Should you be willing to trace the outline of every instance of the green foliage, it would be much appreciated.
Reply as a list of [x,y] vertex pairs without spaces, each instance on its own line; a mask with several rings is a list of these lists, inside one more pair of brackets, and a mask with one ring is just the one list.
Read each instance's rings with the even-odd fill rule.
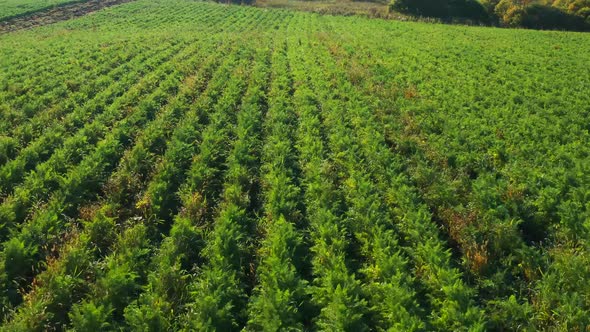
[[267,141],[262,150],[262,158],[264,209],[266,217],[261,223],[265,236],[258,253],[260,260],[256,273],[258,280],[258,285],[254,290],[249,306],[248,328],[252,330],[277,331],[285,330],[296,331],[303,329],[303,322],[309,314],[309,298],[305,291],[306,283],[300,276],[304,262],[304,254],[301,249],[302,237],[296,228],[300,221],[299,200],[300,190],[295,181],[294,177],[297,171],[293,157],[293,138],[294,130],[292,118],[292,105],[284,95],[290,84],[284,44],[277,44],[275,50],[271,57],[271,76],[273,80],[268,93],[270,106],[266,115],[267,119],[266,125]]
[[[239,103],[239,98],[248,91],[245,83],[251,72],[242,66],[243,62],[239,61],[225,92],[220,95],[217,105],[213,106],[210,123],[205,130],[199,154],[194,158],[190,169],[185,204],[191,210],[195,209],[191,205],[198,205],[198,210],[211,209],[220,201],[218,214],[212,215],[200,212],[188,216],[197,224],[214,218],[214,223],[206,239],[207,243],[202,253],[205,263],[198,275],[188,287],[190,294],[187,306],[188,312],[181,322],[183,330],[235,330],[244,325],[246,300],[243,259],[248,253],[246,242],[247,231],[250,227],[251,217],[247,211],[250,204],[249,198],[250,182],[245,180],[243,171],[245,167],[254,166],[245,163],[251,159],[244,156],[239,143],[229,151],[220,149],[226,144],[230,145],[230,137],[238,133],[238,141],[255,139],[255,134],[244,136],[244,118],[259,115],[251,113],[252,109],[243,103],[245,114],[241,113],[238,117],[232,112]],[[226,174],[226,183],[221,183],[219,174],[224,168],[224,162],[229,168]],[[248,58],[253,50],[244,47],[244,58]],[[235,131],[234,125],[237,119],[240,130]]]
[[[284,319],[278,319],[277,322],[284,321],[289,326],[294,326],[299,323],[301,317],[297,317],[299,311],[288,306],[299,306],[299,303],[304,295],[302,292],[304,288],[303,283],[299,278],[291,257],[297,256],[295,252],[284,252],[288,248],[293,248],[290,250],[298,250],[298,242],[302,241],[296,238],[297,234],[283,218],[278,220],[276,227],[284,229],[273,233],[268,245],[272,251],[261,269],[261,288],[261,292],[270,291],[263,286],[270,286],[270,289],[286,289],[285,291],[279,292],[274,296],[267,294],[259,296],[263,299],[258,302],[253,302],[254,311],[261,317],[259,321],[263,324],[273,324],[268,318],[284,316]],[[300,293],[290,294],[290,288]],[[256,309],[257,306],[262,306],[261,310]],[[288,243],[282,243],[283,239]],[[270,303],[264,303],[268,299]],[[290,262],[291,264],[282,265]],[[293,241],[297,243],[290,243]]]
[[582,1],[568,5],[563,5],[557,1],[551,6],[535,3],[529,1],[501,0],[493,9],[495,14],[499,19],[502,25],[514,27],[522,27],[536,29],[570,30],[577,31],[590,31],[590,25],[584,20],[587,16],[583,8],[590,8],[590,4]]
[[534,311],[531,305],[527,302],[523,303],[518,303],[516,296],[512,295],[507,299],[497,300],[491,301],[491,306],[493,309],[490,313],[490,323],[492,327],[498,329],[505,328],[517,331],[530,331],[534,330],[532,326],[532,315]]
[[550,329],[571,330],[584,330],[590,323],[590,319],[587,314],[589,288],[585,280],[590,277],[589,260],[589,255],[586,248],[575,249],[557,248],[551,253],[551,257],[554,261],[544,278],[537,285],[536,290],[537,310],[533,313],[534,317],[540,321],[540,326]]
[[5,286],[3,290],[4,294],[10,303],[15,303],[20,301],[21,297],[17,289],[10,281],[15,279],[22,275],[26,274],[34,264],[33,258],[36,250],[17,238],[12,238],[5,243],[2,258],[3,264],[1,267],[1,273],[0,278]]
[[590,26],[584,21],[585,17],[582,10],[575,12],[577,14],[571,14],[564,12],[557,8],[550,7],[539,5],[532,5],[526,7],[524,11],[523,16],[519,24],[524,27],[528,28],[549,29],[556,29],[580,31],[590,31]]
[[[583,330],[590,324],[588,239],[590,234],[590,138],[588,132],[588,35],[582,34],[449,26],[309,14],[180,0],[138,0],[75,20],[0,36],[0,176],[0,330],[13,331],[72,330],[117,330],[154,331],[173,330],[498,331]],[[563,12],[585,19],[586,0],[545,2],[560,13],[528,3],[501,0],[483,4],[518,24],[540,24]],[[440,2],[432,8],[448,14],[466,3]]]
[[87,233],[88,240],[93,248],[98,252],[101,253],[107,252],[114,241],[116,235],[115,222],[114,218],[110,218],[104,214],[108,211],[108,206],[103,213],[103,211],[98,211],[95,217],[84,225]]
[[434,17],[446,19],[455,18],[459,18],[470,19],[476,21],[484,22],[488,20],[488,15],[485,9],[479,1],[473,0],[393,0],[390,5],[390,9],[399,12],[414,15],[428,17]]
[[132,304],[125,309],[125,319],[131,331],[165,331],[170,330],[170,317],[173,313],[171,310],[170,305],[163,299],[153,296],[147,295],[149,296],[142,296],[138,302],[138,304]]
[[73,311],[71,312],[70,317],[72,324],[72,331],[108,331],[111,329],[111,325],[108,321],[111,310],[106,308],[103,306],[97,306],[91,302],[89,302],[74,307]]
[[447,0],[443,1],[433,0],[393,0],[389,6],[391,11],[417,16],[439,18],[446,21],[461,20],[470,20],[474,22],[498,24],[507,27],[519,27],[533,29],[588,31],[590,27],[587,20],[590,9],[590,5],[587,0],[565,1],[556,1],[551,5],[536,1],[528,0],[485,0],[481,1],[473,0]]

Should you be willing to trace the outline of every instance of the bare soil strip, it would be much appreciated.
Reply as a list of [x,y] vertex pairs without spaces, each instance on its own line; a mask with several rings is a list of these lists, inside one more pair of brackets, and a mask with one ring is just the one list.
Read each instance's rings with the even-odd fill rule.
[[67,20],[85,15],[92,12],[111,6],[132,1],[134,0],[89,0],[89,1],[78,3],[73,3],[41,10],[24,16],[21,16],[0,22],[0,34],[51,24],[61,21]]

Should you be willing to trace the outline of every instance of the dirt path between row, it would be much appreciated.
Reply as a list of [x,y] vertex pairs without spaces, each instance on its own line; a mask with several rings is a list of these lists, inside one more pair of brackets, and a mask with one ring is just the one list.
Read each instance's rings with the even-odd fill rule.
[[87,14],[111,6],[132,1],[134,0],[90,0],[86,2],[69,4],[42,10],[32,13],[29,15],[19,17],[0,22],[0,34],[20,30],[46,25],[86,15]]

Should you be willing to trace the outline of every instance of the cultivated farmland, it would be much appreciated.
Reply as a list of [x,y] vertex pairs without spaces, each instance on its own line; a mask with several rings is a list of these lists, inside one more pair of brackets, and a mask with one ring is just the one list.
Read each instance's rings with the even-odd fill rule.
[[0,35],[0,317],[5,331],[77,330],[196,331],[268,330],[381,331],[486,331],[587,330],[590,321],[590,34],[455,26],[342,17],[181,0],[139,0],[59,23]]
[[59,5],[76,2],[80,0],[0,0],[0,19],[5,19],[11,17],[21,16],[25,14],[37,11],[42,9],[49,8]]

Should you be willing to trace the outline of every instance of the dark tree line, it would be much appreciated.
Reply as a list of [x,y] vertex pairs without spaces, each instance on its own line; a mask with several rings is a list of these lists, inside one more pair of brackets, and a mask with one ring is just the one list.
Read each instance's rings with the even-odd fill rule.
[[542,2],[529,0],[484,0],[480,1],[476,0],[392,0],[390,7],[392,11],[418,16],[439,18],[443,20],[467,20],[480,23],[511,27],[521,27],[537,29],[549,29],[583,31],[590,31],[590,0],[559,0]]

